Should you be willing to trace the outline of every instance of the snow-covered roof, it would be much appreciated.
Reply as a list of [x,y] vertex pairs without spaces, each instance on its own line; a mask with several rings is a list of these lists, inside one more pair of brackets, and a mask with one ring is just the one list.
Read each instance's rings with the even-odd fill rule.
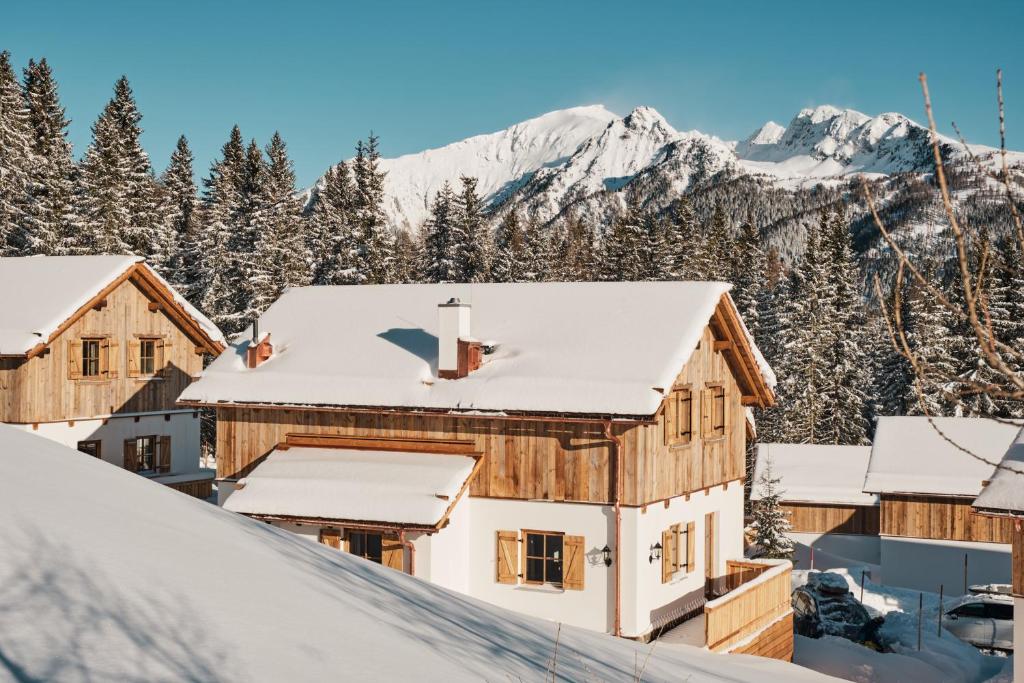
[[307,447],[290,447],[286,450],[275,450],[244,479],[226,501],[223,507],[234,512],[257,515],[387,523],[403,525],[434,526],[440,522],[473,472],[476,458],[464,455]]
[[1021,426],[980,418],[932,417],[933,424],[924,416],[879,417],[871,451],[871,455],[863,490],[873,493],[899,493],[950,496],[977,496],[982,488],[982,482],[993,476],[994,464],[999,461]]
[[[4,294],[0,317],[0,355],[26,355],[38,344],[48,342],[52,334],[104,289],[136,264],[144,264],[142,257],[116,255],[89,255],[85,256],[40,256],[0,258],[0,291]],[[213,341],[223,343],[224,337],[215,325],[177,293],[157,274],[146,266],[149,273],[164,285],[184,311]]]
[[555,654],[559,681],[633,681],[636,662],[645,662],[643,681],[707,683],[777,680],[797,683],[836,680],[785,662],[749,656],[723,656],[683,645],[656,647],[513,612],[327,547],[198,500],[34,434],[0,424],[0,600],[0,638],[4,655],[0,678],[61,682],[198,680],[222,683],[331,680],[390,681],[427,680],[455,683],[501,679],[536,681],[550,678]]
[[[703,332],[731,285],[714,282],[630,282],[618,283],[457,284],[310,287],[290,289],[259,318],[259,330],[272,336],[273,357],[252,370],[243,363],[248,339],[238,339],[180,396],[182,401],[438,409],[460,411],[510,411],[626,415],[651,415],[657,411],[664,394],[697,346]],[[438,305],[454,297],[471,305],[471,335],[494,350],[470,376],[454,380],[437,379]],[[735,332],[750,344],[736,344],[763,391],[769,395],[775,378],[745,331]]]
[[1024,429],[1022,429],[1001,460],[1001,465],[992,477],[990,482],[981,492],[974,503],[974,508],[1018,516],[1024,516]]
[[761,492],[759,482],[770,458],[772,477],[781,479],[779,487],[782,491],[781,500],[785,502],[796,502],[864,506],[878,505],[878,495],[862,492],[864,480],[872,447],[808,444],[790,444],[760,443],[757,448],[757,454],[750,498],[755,501],[761,498]]

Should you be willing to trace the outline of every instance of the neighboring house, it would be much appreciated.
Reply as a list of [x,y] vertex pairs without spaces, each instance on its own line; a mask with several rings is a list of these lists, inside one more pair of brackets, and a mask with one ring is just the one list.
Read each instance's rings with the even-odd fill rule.
[[862,491],[872,447],[833,445],[760,443],[758,447],[751,491],[751,501],[761,499],[760,480],[770,461],[772,478],[779,478],[782,508],[788,513],[792,529],[788,536],[795,541],[828,554],[874,564],[879,564],[879,495]]
[[[975,501],[973,507],[977,513],[991,517],[1009,526],[1012,549],[1012,590],[1014,601],[1014,650],[1018,653],[1024,652],[1024,430],[1022,430],[1003,457],[1000,465]],[[1014,666],[1014,683],[1024,683],[1024,666]]]
[[[224,507],[508,608],[593,629],[637,638],[701,611],[705,600],[766,569],[741,565],[746,407],[771,405],[773,377],[742,325],[724,283],[548,283],[316,287],[289,289],[260,319],[252,340],[238,343],[214,361],[180,399],[183,406],[217,408],[218,490]],[[709,648],[758,650],[767,624],[777,656],[788,659],[792,650],[788,584],[777,601],[751,603],[745,617],[717,602],[714,620],[728,613],[734,622]],[[788,580],[788,563],[783,574],[740,596],[751,602],[767,587]]]
[[176,398],[202,369],[204,354],[218,354],[224,347],[224,338],[214,325],[170,288],[141,258],[125,256],[0,257],[0,292],[4,293],[0,323],[0,420],[46,437],[202,498],[211,495],[212,476],[200,468],[198,412],[175,405]]
[[942,585],[947,596],[965,593],[967,584],[1008,582],[1010,575],[1010,548],[1012,524],[1009,520],[977,515],[971,505],[993,473],[993,463],[998,462],[1020,428],[1016,425],[980,418],[879,417],[863,491],[881,496],[880,535],[881,581],[887,584],[937,592]]

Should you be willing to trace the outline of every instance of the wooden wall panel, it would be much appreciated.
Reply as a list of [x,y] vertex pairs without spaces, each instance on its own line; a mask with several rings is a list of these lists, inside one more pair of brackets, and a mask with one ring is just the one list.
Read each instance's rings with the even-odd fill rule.
[[793,658],[794,636],[793,614],[791,613],[763,631],[748,643],[730,651],[730,654],[746,654],[782,660],[791,662]]
[[[29,359],[3,359],[0,363],[0,422],[32,423],[58,421],[119,413],[147,412],[174,409],[176,399],[202,368],[202,356],[195,353],[195,344],[163,311],[149,311],[149,300],[132,281],[126,281],[113,290],[100,310],[91,309],[53,342],[42,355]],[[119,343],[117,355],[118,378],[104,381],[68,379],[68,341],[90,335],[108,335]],[[164,351],[168,366],[163,378],[127,378],[129,343],[136,335],[162,336],[172,345]]]
[[804,503],[788,503],[781,506],[783,510],[789,514],[789,519],[793,532],[812,532],[867,535],[878,535],[880,526],[880,508],[876,506],[858,506],[820,505]]
[[1011,521],[1012,541],[1012,590],[1014,594],[1019,597],[1024,597],[1024,521],[1017,519]]
[[990,517],[973,512],[971,498],[883,494],[881,502],[880,534],[927,539],[1002,543],[1011,543],[1013,522],[1010,518]]

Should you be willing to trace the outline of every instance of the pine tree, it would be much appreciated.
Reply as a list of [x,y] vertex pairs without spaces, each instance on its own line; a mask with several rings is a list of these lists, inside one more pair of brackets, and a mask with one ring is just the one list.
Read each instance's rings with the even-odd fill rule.
[[83,227],[76,210],[75,187],[77,172],[72,155],[72,144],[67,140],[69,122],[60,103],[55,79],[45,58],[37,62],[30,60],[24,72],[24,88],[31,130],[32,150],[35,156],[30,172],[28,215],[21,247],[22,253],[59,255],[78,253]]
[[424,241],[425,247],[424,251],[425,261],[422,268],[426,282],[442,283],[447,282],[460,282],[466,270],[464,260],[465,236],[462,232],[462,224],[459,219],[458,200],[447,180],[436,194],[431,209],[431,215],[427,222]]
[[519,219],[518,213],[513,209],[506,214],[499,224],[495,232],[495,248],[491,266],[491,279],[496,282],[523,282],[528,268],[524,232]]
[[365,145],[361,140],[357,144],[357,154],[353,163],[355,180],[355,200],[353,204],[353,219],[361,248],[357,261],[357,270],[361,281],[372,284],[388,283],[394,281],[394,236],[386,222],[383,206],[384,194],[383,186],[385,173],[379,169],[380,157],[377,137],[371,133]]
[[395,282],[404,284],[420,282],[420,265],[423,261],[423,256],[420,247],[420,242],[409,231],[402,229],[396,234],[395,247]]
[[162,218],[156,241],[156,248],[150,262],[173,286],[188,297],[192,295],[191,287],[200,277],[199,228],[197,218],[197,189],[193,174],[193,156],[185,136],[180,136],[160,183],[162,199]]
[[713,212],[711,224],[706,232],[707,264],[707,272],[706,277],[711,280],[728,281],[733,274],[733,254],[737,252],[733,247],[733,241],[732,234],[727,217],[721,205],[717,204]]
[[114,95],[92,128],[93,140],[86,153],[82,166],[83,216],[91,228],[88,250],[94,253],[124,253],[148,256],[153,252],[154,233],[159,219],[156,198],[155,184],[147,153],[141,148],[141,117],[126,77],[122,76],[115,84]]
[[603,241],[603,256],[602,261],[603,279],[609,281],[635,281],[643,279],[648,270],[646,241],[649,237],[644,223],[646,219],[635,205],[629,205],[625,211],[614,218]]
[[551,246],[539,220],[534,216],[530,216],[523,232],[523,247],[524,267],[521,277],[521,281],[530,282],[543,282],[549,279],[553,260]]
[[10,61],[10,53],[4,50],[0,55],[0,256],[26,253],[31,241],[24,233],[28,226],[29,169],[35,162],[31,147],[29,113],[23,93]]
[[747,220],[740,228],[739,237],[736,241],[735,249],[737,257],[734,261],[730,280],[734,285],[732,295],[741,318],[755,339],[759,338],[760,327],[759,323],[761,303],[765,295],[768,266],[767,256],[761,245],[761,239],[758,231],[751,220]]
[[306,245],[301,201],[295,192],[295,173],[284,142],[279,133],[275,132],[266,148],[267,163],[265,181],[260,188],[262,195],[259,212],[256,216],[256,242],[251,274],[253,291],[252,313],[258,316],[275,301],[286,288],[307,285],[312,277]]
[[313,265],[313,284],[343,284],[353,281],[352,275],[356,267],[356,257],[360,249],[353,226],[352,207],[354,190],[350,170],[346,162],[340,162],[325,174],[322,187],[316,189],[308,222],[307,245]]
[[465,282],[483,282],[487,280],[490,272],[490,241],[487,226],[483,217],[482,201],[476,190],[478,180],[472,177],[461,176],[462,189],[458,197],[457,210],[457,219],[460,224],[460,230],[463,241],[461,261],[463,265],[463,270],[461,280]]
[[671,258],[671,267],[668,275],[671,279],[697,281],[708,279],[710,257],[707,251],[707,244],[699,228],[696,215],[688,198],[684,196],[673,204],[666,230],[666,245]]
[[257,280],[259,275],[257,245],[260,232],[264,229],[264,212],[269,209],[268,168],[261,149],[253,138],[246,149],[243,167],[241,205],[237,220],[236,228],[229,238],[230,262],[227,277],[232,290],[230,313],[224,327],[232,332],[238,332],[261,313],[266,302],[260,289],[263,283]]
[[559,231],[554,248],[554,265],[552,274],[555,280],[569,282],[589,281],[595,278],[596,260],[595,245],[596,237],[591,225],[570,211],[563,219],[563,228]]
[[756,484],[759,488],[760,498],[753,506],[753,522],[751,526],[755,532],[754,543],[760,548],[762,557],[777,559],[791,559],[794,551],[794,544],[787,535],[792,529],[787,513],[783,510],[780,502],[783,491],[779,489],[780,478],[773,477],[771,458],[765,462],[765,468]]

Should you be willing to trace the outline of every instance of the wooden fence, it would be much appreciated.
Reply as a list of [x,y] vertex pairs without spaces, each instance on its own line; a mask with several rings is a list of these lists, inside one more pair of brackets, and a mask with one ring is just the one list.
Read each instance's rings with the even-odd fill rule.
[[782,638],[788,641],[789,647],[772,647],[773,651],[779,651],[781,659],[790,659],[792,655],[792,631],[790,627],[787,635],[770,628],[791,614],[790,595],[790,577],[793,565],[787,561],[759,561],[755,562],[727,561],[725,583],[732,586],[730,592],[705,604],[705,642],[708,649],[715,652],[727,652],[737,649],[745,651],[763,635],[769,632],[774,639]]

